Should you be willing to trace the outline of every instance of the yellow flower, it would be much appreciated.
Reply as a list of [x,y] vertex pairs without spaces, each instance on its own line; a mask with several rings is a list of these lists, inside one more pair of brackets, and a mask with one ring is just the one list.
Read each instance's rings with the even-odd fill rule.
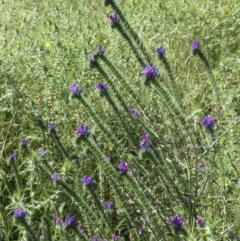
[[225,14],[229,14],[230,12],[230,10],[228,6],[227,5],[223,5],[221,8],[222,13]]
[[26,12],[24,11],[22,11],[22,17],[26,18],[24,17],[26,17]]
[[45,46],[44,44],[45,48],[46,49],[50,49],[51,47],[51,43],[49,42],[45,42]]

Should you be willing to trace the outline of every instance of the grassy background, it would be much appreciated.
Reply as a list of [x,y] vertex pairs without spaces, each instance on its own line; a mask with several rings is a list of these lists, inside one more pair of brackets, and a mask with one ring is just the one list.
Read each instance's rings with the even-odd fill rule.
[[[92,173],[100,183],[97,188],[100,200],[112,197],[111,188],[104,190],[109,184],[102,175],[101,169],[91,155],[87,155],[87,144],[75,145],[75,128],[81,123],[89,124],[100,148],[105,155],[111,156],[115,167],[122,158],[131,163],[137,161],[146,168],[150,168],[149,176],[144,176],[142,180],[154,197],[158,198],[158,181],[154,182],[153,178],[156,174],[153,167],[145,166],[146,159],[129,140],[126,130],[122,124],[124,118],[131,130],[136,129],[136,138],[143,134],[138,126],[128,115],[116,97],[116,92],[120,94],[125,103],[141,108],[144,120],[148,120],[149,126],[167,147],[166,156],[179,162],[187,184],[190,171],[188,164],[195,161],[197,155],[193,151],[192,146],[187,150],[182,140],[187,136],[173,123],[172,116],[156,88],[144,85],[144,79],[141,73],[142,68],[128,44],[116,30],[112,28],[106,16],[114,10],[103,5],[103,1],[13,1],[7,0],[0,3],[0,26],[1,30],[0,41],[0,102],[0,139],[1,195],[0,236],[5,240],[24,240],[26,233],[19,231],[13,221],[11,210],[21,205],[25,206],[32,215],[31,220],[39,232],[42,228],[40,218],[51,214],[56,210],[61,213],[75,212],[74,202],[69,210],[63,194],[55,193],[51,180],[36,171],[37,152],[41,148],[46,148],[50,166],[69,182],[75,185],[85,173]],[[197,154],[201,153],[237,121],[240,113],[239,71],[240,57],[240,11],[238,1],[231,0],[221,1],[162,1],[120,0],[116,2],[131,26],[141,39],[159,72],[158,82],[173,94],[173,85],[166,70],[156,54],[156,46],[163,45],[166,49],[166,57],[170,66],[181,101],[181,111],[196,135],[196,139],[200,139]],[[188,226],[189,240],[232,240],[239,231],[239,188],[231,179],[239,177],[239,125],[224,134],[213,149],[202,161],[207,164],[207,171],[194,176],[194,185],[199,182],[199,188],[205,187],[197,201],[201,203],[200,214],[206,221],[207,225],[205,229],[196,232]],[[106,80],[95,70],[90,68],[85,54],[91,50],[95,50],[98,44],[102,44],[106,50],[106,56],[120,72],[123,78],[132,88],[137,98],[132,98],[122,85],[121,80],[110,74],[116,89],[111,97],[119,110],[117,114],[106,99],[100,97],[95,86],[97,82]],[[70,99],[69,86],[74,82],[84,89],[84,98],[119,140],[118,147],[109,141],[86,109],[78,101]],[[55,122],[57,126],[57,132],[70,156],[86,155],[81,159],[77,159],[78,170],[75,161],[68,160],[56,150],[57,146],[49,133],[43,133],[37,124],[37,117],[41,117],[44,123]],[[13,170],[7,159],[14,152],[18,152],[18,164],[22,178],[22,189],[15,190]],[[201,60],[192,54],[191,43],[194,39],[199,39],[204,53],[212,69],[211,75]],[[206,114],[215,118],[214,135],[212,136],[200,127],[199,123]],[[184,208],[181,204],[171,203],[166,197],[166,216],[173,212],[182,213]],[[21,137],[28,137],[31,156],[27,155],[20,147]],[[149,240],[150,235],[146,227],[142,240]],[[90,236],[97,232],[97,227],[88,227]],[[125,227],[120,225],[115,229],[119,234]],[[127,211],[137,219],[137,213],[130,211],[130,205]],[[214,91],[211,80],[216,83],[218,90]],[[233,224],[233,228],[225,234],[220,235]],[[120,211],[118,220],[124,219]],[[60,231],[56,232],[56,237],[60,237]],[[169,138],[173,140],[173,144],[169,143]],[[86,192],[86,198],[90,199]]]

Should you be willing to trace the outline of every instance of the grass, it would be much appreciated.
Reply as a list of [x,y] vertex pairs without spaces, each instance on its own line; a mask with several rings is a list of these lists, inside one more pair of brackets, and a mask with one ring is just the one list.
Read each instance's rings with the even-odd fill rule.
[[[83,0],[77,1],[15,1],[5,0],[0,3],[1,16],[0,57],[0,99],[0,175],[1,185],[0,240],[103,240],[114,240],[111,234],[116,234],[119,240],[183,240],[194,241],[239,240],[239,213],[239,133],[240,96],[239,91],[240,36],[239,5],[236,0],[216,1],[162,1],[110,0],[107,7],[103,1],[87,2]],[[157,68],[158,76],[153,80],[146,80],[142,73],[143,65],[149,63]],[[95,52],[99,43],[107,50],[103,56],[94,55],[97,61],[91,64],[86,57],[90,50]],[[85,138],[77,138],[75,129],[82,123],[91,127],[90,134]],[[69,89],[74,82],[85,91],[75,99]],[[148,133],[151,137],[147,151],[140,148],[141,136]],[[202,125],[203,118],[209,115],[214,118],[214,126],[209,129]],[[176,215],[184,218],[184,223],[177,229],[169,219]],[[111,24],[106,15],[116,11],[120,19],[119,24]],[[14,218],[13,211],[19,208],[27,210],[26,218]],[[125,175],[118,171],[120,160],[124,160],[130,168]],[[98,82],[108,83],[108,94],[100,93],[96,86]],[[87,186],[81,181],[85,174],[94,178],[94,185]],[[191,42],[200,39],[201,52],[193,53]],[[160,59],[155,50],[160,44],[166,48],[165,57]],[[74,216],[78,224],[67,226],[66,215]],[[128,108],[129,103],[141,116],[134,119]],[[56,123],[56,132],[48,130],[48,123]],[[111,210],[104,208],[106,201],[114,201]],[[21,138],[28,138],[27,148],[21,145]],[[50,178],[55,171],[60,179],[55,181]],[[17,152],[17,158],[11,162],[8,157]],[[47,153],[41,158],[38,151],[43,148]],[[203,228],[198,223],[199,217],[204,220]],[[104,159],[111,157],[110,164]],[[85,232],[81,233],[78,228],[84,228]],[[202,163],[205,168],[198,168]]]

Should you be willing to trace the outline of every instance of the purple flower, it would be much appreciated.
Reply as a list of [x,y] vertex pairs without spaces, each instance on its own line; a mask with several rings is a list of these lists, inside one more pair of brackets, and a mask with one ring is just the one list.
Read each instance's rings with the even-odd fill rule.
[[202,124],[207,128],[211,128],[212,127],[214,123],[214,119],[209,115],[203,118],[205,119],[202,120]]
[[48,129],[51,131],[55,131],[56,127],[57,126],[53,123],[49,123],[48,125]]
[[183,194],[183,200],[187,203],[189,203],[190,196],[187,194]]
[[134,111],[133,110],[133,106],[129,104],[128,103],[127,107],[130,112]]
[[40,149],[38,153],[38,154],[40,157],[44,157],[46,153],[44,149]]
[[57,173],[55,172],[54,172],[51,177],[53,181],[58,181],[59,179],[59,177]]
[[97,82],[96,88],[101,91],[107,91],[108,87],[106,83],[99,82],[98,84]]
[[140,117],[140,113],[139,112],[134,110],[134,108],[130,105],[127,106],[129,111],[131,112],[132,116],[132,117],[136,119],[136,118]]
[[142,72],[146,78],[147,79],[154,79],[157,75],[157,71],[155,66],[153,66],[145,65],[145,66]]
[[148,148],[148,142],[145,140],[143,140],[140,142],[140,146],[143,150],[147,150]]
[[73,94],[75,96],[79,96],[83,91],[83,89],[80,89],[77,84],[73,83],[75,84],[73,84],[70,86],[70,90]]
[[63,221],[62,223],[62,221],[57,214],[54,214],[53,217],[54,221],[55,220],[57,225],[62,226]]
[[93,185],[94,184],[94,180],[91,176],[85,175],[82,179],[83,183],[88,186]]
[[99,237],[98,236],[94,236],[96,237],[93,237],[92,241],[99,241]]
[[14,153],[10,155],[9,158],[10,161],[14,161],[16,158],[17,157],[17,153]]
[[140,227],[138,230],[138,234],[141,235],[142,233],[142,229]]
[[156,51],[160,57],[163,57],[165,53],[165,48],[162,46],[158,46],[160,47],[157,47]]
[[26,146],[28,144],[28,140],[26,138],[22,138],[21,140],[21,144],[24,146]]
[[149,141],[150,139],[150,135],[149,134],[145,134],[140,138],[143,140]]
[[68,227],[72,227],[76,226],[77,222],[75,217],[73,216],[67,215],[66,219],[65,220],[66,226]]
[[20,208],[16,209],[13,211],[13,213],[14,217],[18,219],[24,219],[26,217],[27,213],[24,209]]
[[104,208],[110,210],[113,208],[113,201],[109,201],[104,204]]
[[204,163],[200,163],[198,166],[198,167],[200,170],[204,170],[206,168],[206,164]]
[[137,111],[133,111],[132,114],[133,118],[135,119],[139,117],[140,117],[140,113]]
[[111,162],[111,157],[109,156],[106,157],[106,162],[109,163]]
[[77,128],[77,134],[79,138],[86,138],[90,133],[90,126],[88,125],[80,124]]
[[150,135],[148,134],[144,134],[141,138],[140,146],[143,150],[147,150],[148,148],[148,143],[150,139]]
[[80,227],[79,230],[80,233],[83,234],[85,233],[85,228]]
[[115,234],[112,234],[111,236],[113,241],[114,240],[115,241],[119,239],[119,236]]
[[108,17],[112,23],[117,23],[119,19],[117,13],[112,13],[108,15]]
[[202,227],[206,224],[205,223],[203,219],[202,218],[198,218],[197,220],[197,224]]
[[118,166],[119,171],[123,174],[126,174],[129,169],[130,168],[128,164],[122,160],[122,162],[121,160]]
[[174,216],[170,216],[169,221],[170,219],[170,221],[173,225],[175,228],[181,228],[183,224],[184,220],[185,219],[181,216],[176,215]]
[[100,55],[102,55],[106,52],[105,51],[102,46],[103,45],[98,45],[97,49],[97,53]]
[[91,63],[95,61],[94,56],[92,51],[90,51],[87,55],[87,57],[90,62]]
[[198,50],[200,47],[200,41],[198,40],[194,40],[191,45],[192,49],[194,50]]

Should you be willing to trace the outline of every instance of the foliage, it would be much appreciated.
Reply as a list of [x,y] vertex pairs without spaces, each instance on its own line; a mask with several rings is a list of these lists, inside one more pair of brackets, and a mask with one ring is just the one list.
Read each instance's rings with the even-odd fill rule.
[[79,1],[6,1],[0,3],[1,16],[0,87],[1,98],[0,115],[0,175],[1,185],[0,240],[123,240],[210,240],[238,240],[239,230],[239,161],[240,151],[238,145],[240,136],[239,127],[240,100],[239,89],[240,34],[239,7],[235,0],[219,1],[139,1],[131,0]]

